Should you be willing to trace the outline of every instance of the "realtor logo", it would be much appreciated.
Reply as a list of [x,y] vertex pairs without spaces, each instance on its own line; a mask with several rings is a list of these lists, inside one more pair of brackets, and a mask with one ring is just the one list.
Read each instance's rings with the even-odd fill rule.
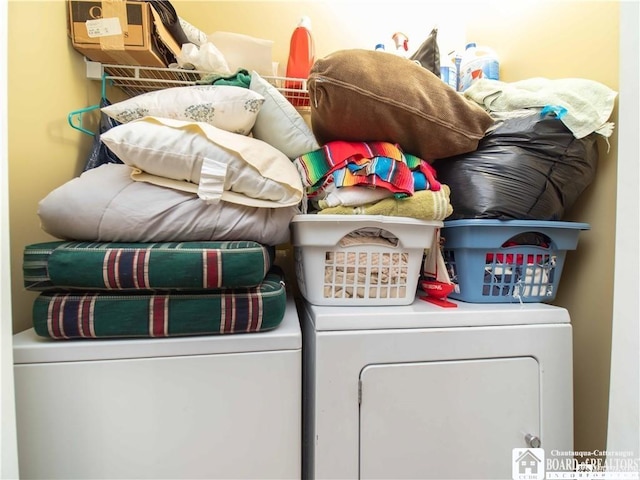
[[545,475],[544,466],[544,449],[540,448],[514,448],[512,451],[512,480],[544,480]]

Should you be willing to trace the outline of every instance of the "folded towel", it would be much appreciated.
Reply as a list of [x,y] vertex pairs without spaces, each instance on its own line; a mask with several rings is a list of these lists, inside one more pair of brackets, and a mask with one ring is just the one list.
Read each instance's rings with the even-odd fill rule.
[[318,201],[318,207],[322,209],[339,206],[359,206],[376,202],[389,197],[394,196],[394,193],[384,188],[369,188],[361,186],[349,186],[337,188],[333,183],[328,185],[325,190],[326,196]]
[[335,214],[376,215],[397,216],[415,218],[423,220],[443,220],[453,213],[453,209],[450,203],[450,188],[443,183],[438,191],[428,190],[416,191],[413,196],[402,198],[389,197],[374,203],[354,207],[344,206],[329,207],[319,211],[318,214]]
[[533,78],[511,83],[487,79],[481,79],[472,84],[463,94],[492,112],[504,112],[526,108],[562,107],[567,113],[559,117],[576,138],[580,139],[594,132],[607,137],[612,134],[614,123],[608,121],[611,115],[617,93],[604,85],[591,80],[576,78],[556,79]]

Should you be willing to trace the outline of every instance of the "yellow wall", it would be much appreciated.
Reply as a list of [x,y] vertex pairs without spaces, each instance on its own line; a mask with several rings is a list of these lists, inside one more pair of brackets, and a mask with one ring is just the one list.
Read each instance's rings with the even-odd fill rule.
[[[414,49],[434,25],[438,26],[442,53],[463,47],[464,37],[492,47],[500,54],[502,80],[511,81],[537,76],[552,78],[580,77],[595,80],[618,89],[618,2],[576,1],[458,2],[454,1],[400,2],[319,1],[271,2],[197,1],[173,0],[180,16],[208,33],[221,29],[274,40],[274,60],[285,66],[290,34],[301,15],[311,16],[318,57],[341,48],[369,48],[399,30],[407,34]],[[67,113],[99,101],[99,83],[86,80],[82,56],[73,50],[65,33],[66,11],[63,0],[37,1],[9,0],[9,42],[8,79],[10,222],[14,325],[15,333],[30,327],[30,310],[35,294],[22,289],[21,261],[24,245],[52,239],[41,231],[36,213],[38,201],[50,191],[80,173],[92,140],[67,125]],[[612,303],[617,137],[614,132],[609,152],[603,141],[597,178],[566,218],[591,223],[592,230],[581,235],[578,251],[569,253],[556,303],[569,309],[574,327],[575,450],[605,449]]]
[[[607,154],[607,143],[599,141],[600,155],[596,180],[583,194],[573,209],[567,213],[567,220],[583,221],[591,224],[591,230],[581,234],[577,251],[568,252],[561,284],[555,303],[569,309],[574,329],[574,350],[575,444],[576,450],[590,451],[605,448],[611,343],[612,296],[614,259],[617,145],[617,131],[610,139],[611,148]],[[507,15],[504,10],[495,16],[483,16],[478,12],[477,21],[469,23],[468,33],[470,38],[477,38],[480,43],[492,45],[499,50],[503,68],[501,73],[507,82],[537,76],[556,78],[578,77],[592,79],[618,90],[618,4],[609,2],[514,2],[510,9],[519,10],[518,15]],[[509,24],[509,29],[500,28]],[[615,109],[614,120],[618,117]]]

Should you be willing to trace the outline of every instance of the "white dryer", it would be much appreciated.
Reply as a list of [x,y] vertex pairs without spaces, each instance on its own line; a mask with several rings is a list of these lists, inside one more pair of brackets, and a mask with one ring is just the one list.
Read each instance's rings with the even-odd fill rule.
[[478,304],[455,302],[458,308],[442,308],[417,299],[413,304],[404,306],[349,307],[315,306],[304,302],[301,310],[303,329],[303,413],[303,477],[310,479],[512,479],[514,449],[572,450],[573,443],[572,338],[569,314],[565,309],[541,303],[517,304]]
[[63,479],[126,479],[266,478],[293,479],[301,477],[301,332],[295,304],[290,300],[282,323],[273,331],[245,334],[155,339],[53,341],[36,336],[31,328],[14,336],[15,382],[20,478]]

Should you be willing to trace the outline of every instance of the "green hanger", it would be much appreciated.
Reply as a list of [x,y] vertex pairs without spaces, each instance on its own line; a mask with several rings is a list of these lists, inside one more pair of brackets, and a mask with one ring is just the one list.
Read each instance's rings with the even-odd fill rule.
[[[68,114],[68,122],[71,127],[84,133],[91,136],[95,136],[95,133],[83,127],[83,123],[82,116],[86,113],[101,108],[101,104],[100,103],[87,107],[73,111]],[[106,74],[103,74],[102,79],[102,84],[101,91],[102,99],[106,99]]]

